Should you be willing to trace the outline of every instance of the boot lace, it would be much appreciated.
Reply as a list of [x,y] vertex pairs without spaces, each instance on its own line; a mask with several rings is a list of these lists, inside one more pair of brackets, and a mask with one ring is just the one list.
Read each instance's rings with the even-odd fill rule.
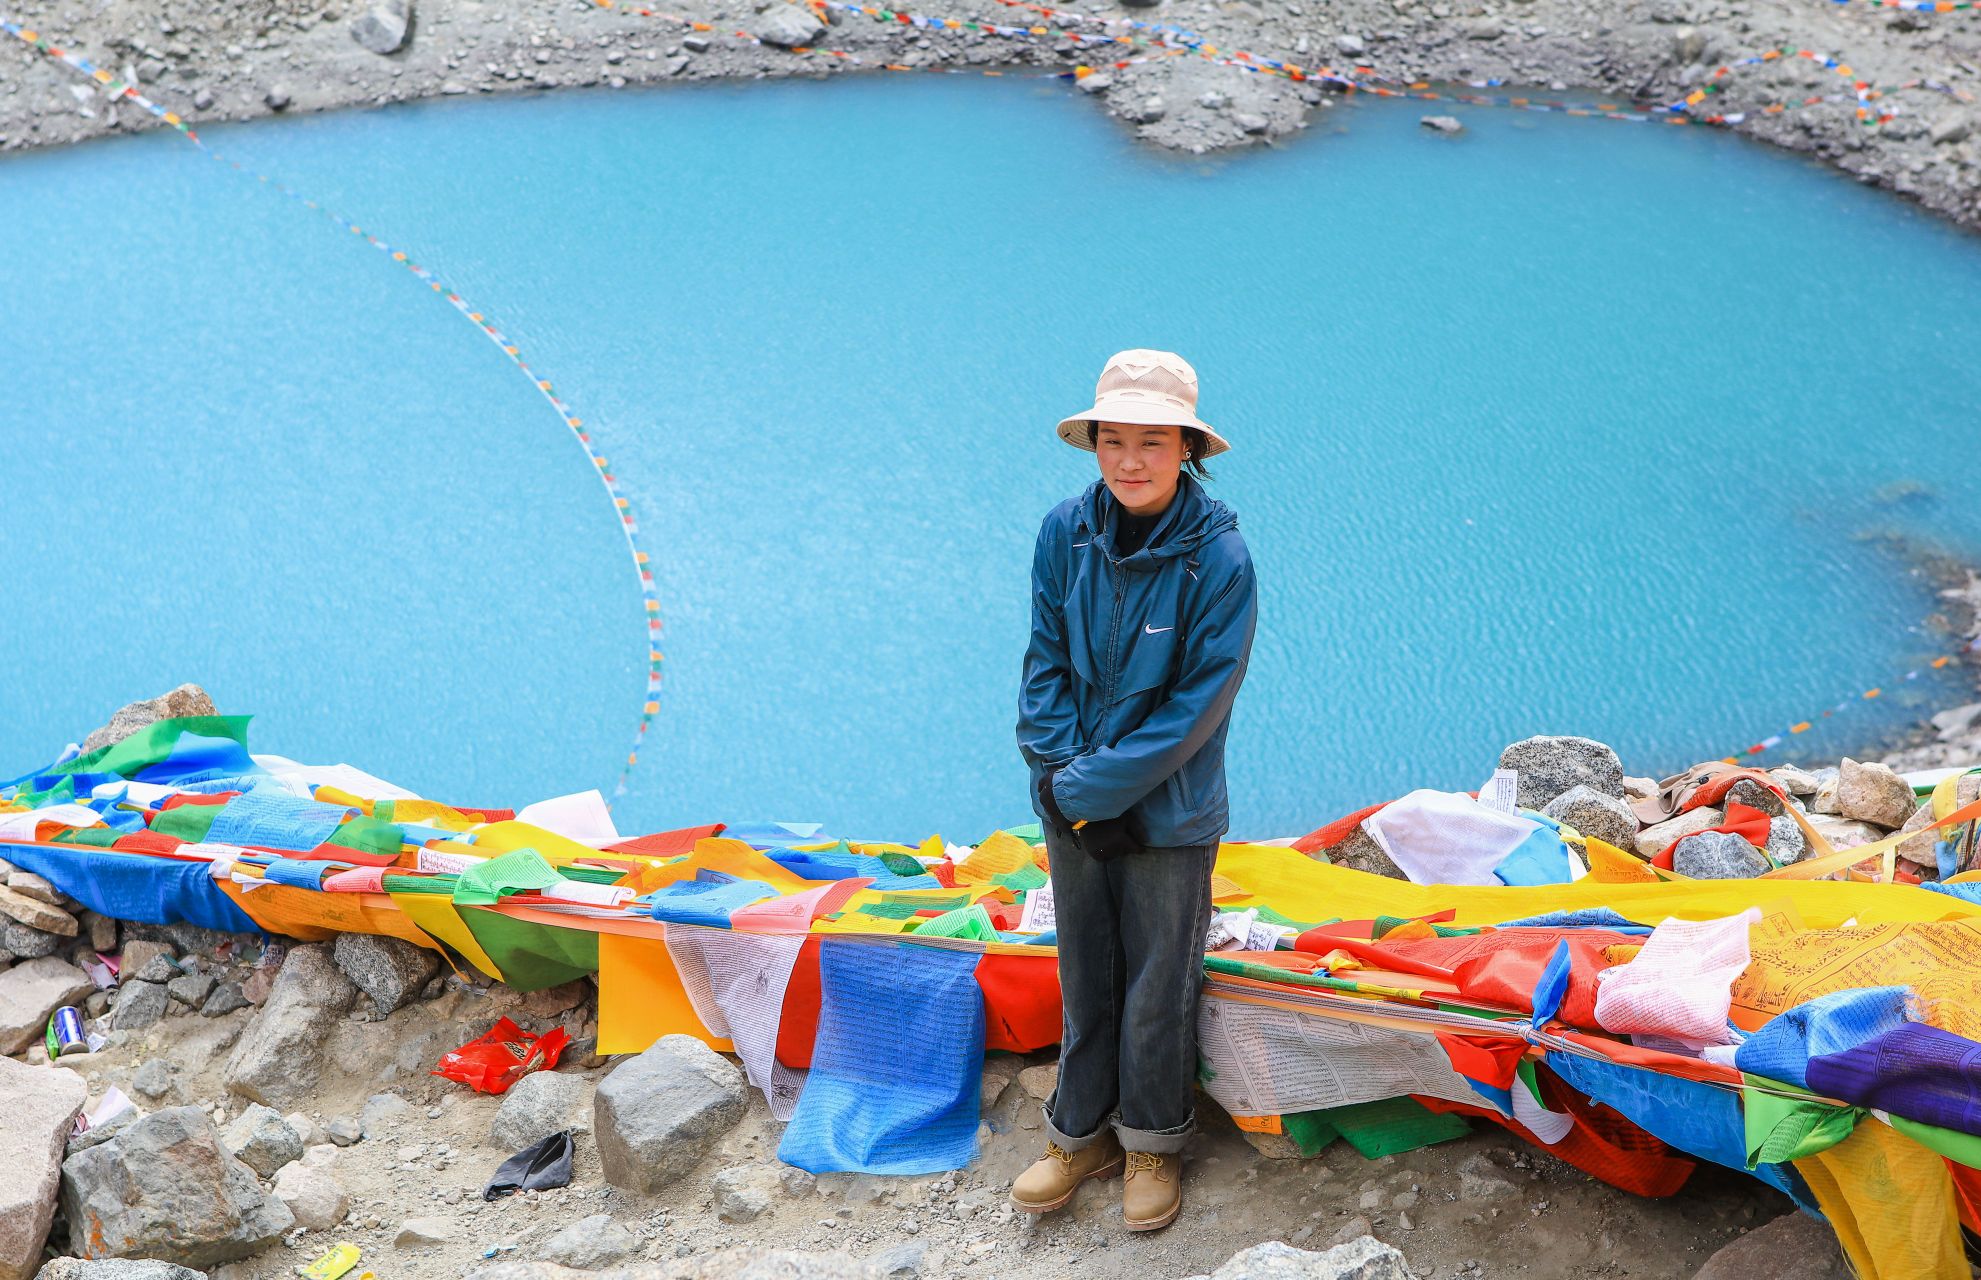
[[1163,1159],[1159,1154],[1140,1152],[1129,1152],[1126,1156],[1126,1175],[1131,1177],[1138,1172],[1152,1172],[1166,1181],[1163,1171]]
[[1054,1142],[1049,1140],[1046,1147],[1046,1156],[1059,1161],[1070,1169],[1073,1155]]

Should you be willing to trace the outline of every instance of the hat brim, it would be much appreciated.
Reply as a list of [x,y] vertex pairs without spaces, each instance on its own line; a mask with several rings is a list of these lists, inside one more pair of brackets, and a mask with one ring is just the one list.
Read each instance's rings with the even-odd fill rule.
[[1079,414],[1062,419],[1057,426],[1057,434],[1066,443],[1090,452],[1095,451],[1090,423],[1102,420],[1140,426],[1174,426],[1198,430],[1204,434],[1207,442],[1202,457],[1207,458],[1229,450],[1230,443],[1207,424],[1184,412],[1159,405],[1117,401],[1095,406]]

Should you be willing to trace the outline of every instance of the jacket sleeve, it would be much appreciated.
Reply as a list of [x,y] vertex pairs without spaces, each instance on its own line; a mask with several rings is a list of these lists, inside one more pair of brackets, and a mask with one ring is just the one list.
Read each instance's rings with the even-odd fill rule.
[[1182,670],[1168,697],[1142,723],[1113,746],[1099,748],[1073,759],[1055,778],[1054,795],[1069,820],[1103,820],[1120,816],[1190,759],[1226,719],[1246,670],[1256,623],[1256,579],[1249,558],[1241,555],[1191,626]]
[[1052,523],[1048,522],[1041,530],[1035,550],[1032,572],[1031,634],[1024,657],[1017,734],[1020,751],[1033,770],[1058,768],[1081,750],[1063,608],[1064,588],[1054,568]]

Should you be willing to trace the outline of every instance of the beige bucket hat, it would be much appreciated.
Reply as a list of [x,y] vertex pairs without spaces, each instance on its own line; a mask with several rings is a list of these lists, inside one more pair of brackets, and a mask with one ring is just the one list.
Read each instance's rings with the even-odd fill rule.
[[1129,349],[1111,356],[1098,379],[1093,407],[1059,421],[1056,433],[1067,443],[1089,451],[1094,451],[1092,422],[1107,421],[1136,425],[1189,427],[1203,432],[1207,438],[1203,459],[1227,451],[1231,446],[1221,435],[1196,417],[1198,382],[1194,368],[1177,353],[1148,349]]

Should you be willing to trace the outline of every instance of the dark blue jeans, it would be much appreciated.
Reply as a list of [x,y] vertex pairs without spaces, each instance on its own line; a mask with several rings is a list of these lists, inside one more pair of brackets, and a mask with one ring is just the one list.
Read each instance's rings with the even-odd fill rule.
[[1197,1073],[1196,1006],[1202,982],[1204,938],[1212,915],[1210,879],[1217,846],[1147,849],[1099,863],[1084,853],[1067,833],[1045,824],[1053,888],[1064,1021],[1057,1087],[1045,1105],[1050,1138],[1070,1152],[1096,1141],[1109,1123],[1126,1150],[1159,1153],[1180,1152],[1194,1127],[1194,1091]]

